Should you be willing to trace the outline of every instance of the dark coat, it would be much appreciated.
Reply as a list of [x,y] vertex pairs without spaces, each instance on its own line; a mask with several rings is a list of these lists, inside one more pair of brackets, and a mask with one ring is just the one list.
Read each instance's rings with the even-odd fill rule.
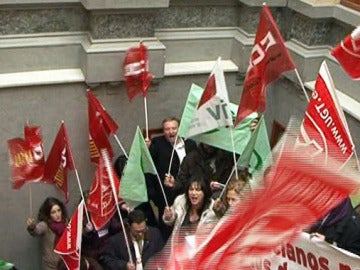
[[[316,228],[312,228],[312,232],[316,232],[320,233],[324,235],[327,242],[334,244],[341,248],[349,251],[358,255],[360,255],[360,216],[355,210],[350,203],[344,204],[349,208],[346,212],[346,215],[342,216],[342,218],[334,223],[324,225],[320,225]],[[337,208],[333,209],[336,210]]]
[[[163,183],[165,176],[168,172],[170,162],[173,149],[173,145],[163,136],[159,136],[152,139],[151,145],[149,149],[153,160],[160,178]],[[153,193],[149,195],[159,209],[163,209],[165,206],[164,200],[162,197],[162,193],[158,179],[153,177],[152,183],[154,188]],[[180,164],[180,160],[175,150],[174,154],[170,174],[174,176],[178,175]],[[169,205],[171,205],[178,194],[172,189],[168,188],[164,185],[164,190],[168,200]],[[187,155],[197,148],[196,144],[193,140],[184,140],[185,146],[185,151]]]
[[[99,262],[103,266],[105,270],[127,270],[127,264],[129,261],[128,250],[126,245],[125,238],[123,233],[118,233],[110,238],[107,244],[106,250],[104,254],[100,256]],[[143,248],[142,255],[142,264],[145,265],[148,260],[154,255],[161,250],[163,246],[163,241],[159,229],[152,227],[148,226],[148,230],[145,235]],[[134,263],[135,263],[136,259],[134,247],[132,243],[130,235],[128,237],[131,252]]]
[[[231,173],[234,163],[233,158],[231,153],[217,148],[215,153],[211,155],[207,154],[203,149],[200,144],[196,151],[191,152],[190,154],[186,156],[182,163],[178,174],[176,178],[175,189],[180,190],[181,193],[186,191],[184,189],[189,180],[193,177],[198,176],[202,177],[208,185],[212,181],[216,181],[225,184],[227,180]],[[215,159],[215,171],[211,168],[210,163],[212,159]]]

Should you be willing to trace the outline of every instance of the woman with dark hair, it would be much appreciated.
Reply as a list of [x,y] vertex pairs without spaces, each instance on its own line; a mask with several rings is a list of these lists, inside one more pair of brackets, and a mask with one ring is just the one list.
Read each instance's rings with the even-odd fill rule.
[[211,191],[208,184],[200,177],[192,177],[188,183],[185,188],[186,192],[176,197],[175,201],[171,207],[166,207],[163,215],[163,219],[164,223],[170,226],[174,226],[173,235],[174,235],[180,231],[186,234],[192,233],[196,231],[198,225],[201,219],[205,218],[209,210],[209,207],[211,203]]
[[57,243],[66,227],[68,220],[67,212],[64,204],[59,200],[53,197],[47,197],[39,209],[38,218],[38,223],[36,223],[34,218],[28,218],[26,223],[28,232],[33,236],[42,236],[42,270],[57,269],[57,265],[59,260],[60,260],[60,256],[53,251]]

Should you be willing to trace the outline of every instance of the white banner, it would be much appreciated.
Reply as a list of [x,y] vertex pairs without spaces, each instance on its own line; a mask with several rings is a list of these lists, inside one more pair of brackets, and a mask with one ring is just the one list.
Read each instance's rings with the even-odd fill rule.
[[306,269],[315,270],[360,270],[360,257],[344,250],[331,245],[313,236],[310,240],[310,235],[306,233],[302,233],[298,239],[298,240],[293,243],[289,243],[284,245],[271,256],[265,258],[255,266],[252,268],[255,270],[308,270]]

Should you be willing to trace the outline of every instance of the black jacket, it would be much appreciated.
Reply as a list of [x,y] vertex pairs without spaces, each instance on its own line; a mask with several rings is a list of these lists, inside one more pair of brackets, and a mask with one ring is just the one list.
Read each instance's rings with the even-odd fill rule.
[[[116,234],[109,239],[105,252],[105,253],[100,256],[99,261],[105,270],[126,270],[127,263],[129,262],[128,249],[127,249],[124,235],[121,231],[121,233]],[[143,249],[142,254],[142,264],[145,265],[148,260],[154,255],[161,250],[163,246],[163,241],[159,229],[152,227],[148,226],[148,230],[145,234]],[[128,239],[133,261],[135,263],[136,259],[135,252],[133,244],[129,234]]]
[[[163,136],[152,138],[152,142],[149,150],[150,150],[151,155],[162,183],[163,183],[165,176],[168,172],[170,162],[173,149],[173,145]],[[157,178],[152,176],[152,181],[153,191],[149,195],[156,205],[161,209],[165,207],[165,203],[163,199],[159,182]],[[170,174],[174,176],[178,175],[180,164],[180,160],[175,150],[174,154]],[[168,188],[164,185],[164,190],[168,200],[169,205],[171,205],[178,194],[172,189]],[[185,146],[185,151],[187,155],[197,148],[196,144],[193,140],[184,140]]]
[[[202,147],[201,143],[196,151],[191,152],[190,154],[186,156],[182,163],[178,174],[176,178],[175,189],[180,190],[180,192],[185,192],[184,188],[192,176],[200,176],[204,179],[206,183],[210,184],[211,181],[216,181],[221,183],[225,183],[230,175],[234,164],[232,153],[220,149],[216,149],[216,152],[211,155],[207,154]],[[215,171],[212,169],[210,164],[213,159],[215,162]]]

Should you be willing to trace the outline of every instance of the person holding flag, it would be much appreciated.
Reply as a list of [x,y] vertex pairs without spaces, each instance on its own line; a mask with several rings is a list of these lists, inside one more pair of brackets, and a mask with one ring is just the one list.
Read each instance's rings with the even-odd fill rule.
[[179,193],[185,192],[184,188],[191,177],[198,175],[202,176],[209,187],[215,185],[210,185],[213,182],[225,183],[231,173],[233,166],[233,160],[232,153],[204,143],[200,143],[197,149],[185,157],[181,165],[176,178],[172,175],[166,176],[164,184],[168,187],[174,189]]
[[31,236],[42,236],[42,270],[56,270],[59,260],[61,260],[60,255],[54,252],[54,248],[59,240],[66,227],[68,220],[67,211],[64,203],[56,198],[52,197],[48,197],[42,204],[39,210],[38,217],[38,223],[36,223],[34,218],[28,218],[26,222],[27,226],[27,230]]
[[[162,122],[163,135],[155,137],[150,141],[148,138],[146,141],[153,161],[161,180],[164,181],[166,176],[170,175],[177,175],[180,165],[187,154],[188,154],[197,148],[196,142],[190,139],[185,140],[178,136],[178,128],[180,123],[179,119],[172,117],[167,117]],[[164,239],[167,240],[171,233],[171,228],[163,223],[161,218],[166,205],[164,200],[162,197],[162,193],[159,181],[153,175],[149,174],[147,176],[152,186],[152,193],[149,192],[150,198],[158,208],[159,214],[159,227]],[[173,203],[176,196],[178,195],[174,189],[164,186],[164,191],[168,200],[169,206]]]

